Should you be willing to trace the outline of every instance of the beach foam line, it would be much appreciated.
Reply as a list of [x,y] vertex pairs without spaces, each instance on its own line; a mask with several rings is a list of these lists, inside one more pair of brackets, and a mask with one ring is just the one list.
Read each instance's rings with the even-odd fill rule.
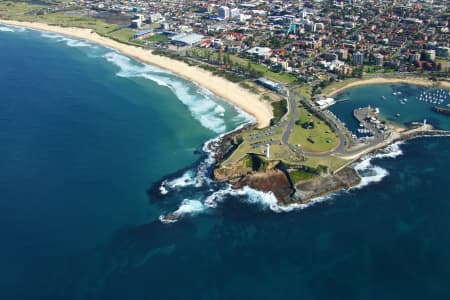
[[15,32],[15,30],[13,28],[5,26],[0,26],[0,31],[3,32]]
[[41,32],[41,37],[48,38],[46,39],[51,39],[57,42],[65,42],[67,46],[71,47],[75,47],[98,48],[97,46],[85,40],[78,39],[74,39],[61,35],[55,33]]
[[[258,95],[253,94],[238,85],[218,76],[215,76],[209,72],[197,67],[189,66],[185,63],[162,56],[155,55],[145,49],[129,45],[126,45],[105,37],[100,36],[89,29],[70,27],[59,27],[37,22],[25,22],[0,19],[0,23],[9,26],[16,26],[30,29],[42,32],[50,32],[72,37],[76,39],[86,40],[110,49],[115,51],[119,51],[127,56],[132,57],[142,62],[161,67],[168,70],[192,83],[198,84],[210,91],[219,98],[236,106],[254,116],[258,126],[263,127],[268,126],[270,120],[273,116],[272,109],[268,103],[261,102]],[[220,130],[214,130],[214,132],[220,132]]]
[[135,61],[126,56],[120,54],[116,52],[109,52],[103,55],[106,60],[117,66],[120,70],[116,75],[122,77],[141,77],[152,81],[161,86],[168,87],[188,109],[193,117],[200,122],[202,126],[216,133],[222,133],[226,131],[226,126],[224,118],[225,108],[219,104],[212,93],[202,88],[174,75],[170,72],[162,69]]
[[15,26],[11,25],[1,25],[0,28],[0,32],[22,32],[26,31],[26,28],[22,27]]

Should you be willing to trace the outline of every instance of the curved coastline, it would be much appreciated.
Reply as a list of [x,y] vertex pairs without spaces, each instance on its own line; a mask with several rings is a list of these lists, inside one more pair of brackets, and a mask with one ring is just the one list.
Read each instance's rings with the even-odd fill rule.
[[327,93],[327,96],[332,97],[345,90],[354,87],[366,85],[381,84],[392,84],[399,83],[415,85],[423,86],[428,87],[436,86],[449,89],[450,87],[450,82],[442,81],[433,81],[426,79],[418,77],[410,78],[395,78],[373,77],[375,78],[363,79],[347,83],[343,86],[331,91]]
[[70,27],[64,27],[54,26],[42,23],[14,21],[0,19],[0,24],[22,27],[40,31],[52,32],[86,40],[113,49],[144,63],[156,66],[169,71],[176,75],[189,80],[208,90],[217,96],[253,116],[256,120],[257,126],[261,128],[268,126],[273,115],[270,105],[259,100],[259,96],[251,93],[238,85],[223,78],[214,75],[207,71],[194,66],[189,66],[183,62],[171,59],[167,57],[155,55],[149,51],[139,47],[123,44],[108,38],[101,36],[89,29]]

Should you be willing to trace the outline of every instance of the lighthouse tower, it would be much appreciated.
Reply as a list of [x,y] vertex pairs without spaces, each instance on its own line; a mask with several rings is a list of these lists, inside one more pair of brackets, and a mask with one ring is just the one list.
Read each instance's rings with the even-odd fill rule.
[[266,158],[269,159],[270,157],[270,144],[266,144],[266,152],[265,150]]

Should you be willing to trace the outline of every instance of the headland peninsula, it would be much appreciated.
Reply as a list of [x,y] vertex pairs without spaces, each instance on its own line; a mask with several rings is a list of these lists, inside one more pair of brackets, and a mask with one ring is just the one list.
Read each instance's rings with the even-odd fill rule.
[[[160,67],[194,82],[233,104],[255,117],[256,124],[250,124],[224,136],[207,146],[215,152],[216,164],[212,173],[215,180],[229,183],[237,188],[248,186],[258,190],[274,193],[280,205],[306,203],[317,197],[357,185],[361,179],[352,164],[363,157],[401,140],[430,135],[449,136],[449,131],[436,129],[421,119],[405,128],[381,118],[377,107],[361,107],[352,112],[366,135],[362,138],[355,135],[327,108],[335,104],[333,96],[351,87],[370,84],[404,83],[439,88],[450,88],[448,66],[442,72],[444,61],[436,62],[434,54],[426,49],[416,49],[416,45],[405,42],[403,46],[407,51],[399,52],[397,46],[387,46],[376,55],[359,52],[357,42],[350,51],[339,42],[331,53],[328,47],[311,44],[303,32],[292,26],[277,40],[266,40],[257,33],[248,34],[237,29],[206,35],[192,34],[180,24],[178,32],[165,27],[161,30],[156,27],[157,22],[142,23],[142,13],[130,14],[132,28],[127,25],[110,24],[101,17],[91,17],[90,10],[83,7],[51,7],[8,2],[0,4],[0,23],[56,33],[90,41],[119,51],[142,62]],[[357,25],[354,31],[347,32],[346,26],[329,26],[330,35],[338,32],[342,39],[357,32],[378,21],[376,17]]]

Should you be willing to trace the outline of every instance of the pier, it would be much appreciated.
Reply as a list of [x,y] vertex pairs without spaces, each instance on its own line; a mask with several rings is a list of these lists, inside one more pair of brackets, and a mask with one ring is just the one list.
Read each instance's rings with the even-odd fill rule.
[[359,123],[361,128],[357,130],[362,133],[370,134],[373,138],[378,139],[384,139],[389,132],[389,127],[383,123],[385,122],[380,121],[378,116],[379,112],[379,109],[368,106],[369,107],[355,109],[352,114]]

